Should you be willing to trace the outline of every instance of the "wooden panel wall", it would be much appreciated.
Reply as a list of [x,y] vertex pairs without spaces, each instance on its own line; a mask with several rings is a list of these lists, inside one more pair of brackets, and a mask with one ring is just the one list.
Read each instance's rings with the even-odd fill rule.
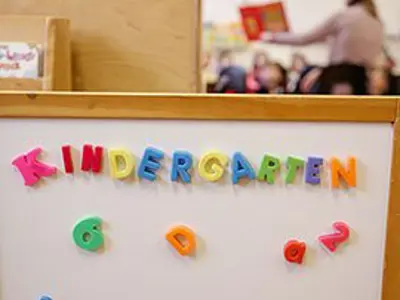
[[20,14],[60,16],[70,18],[72,33],[73,80],[74,90],[103,91],[166,92],[195,92],[200,85],[198,68],[199,38],[200,31],[198,29],[199,19],[198,0],[40,0],[0,0],[0,14]]
[[60,91],[70,91],[72,78],[71,73],[70,24],[68,19],[38,16],[2,15],[0,18],[0,41],[13,42],[21,42],[40,44],[44,48],[43,59],[43,67],[40,78],[36,79],[16,78],[0,78],[0,90],[37,90]]

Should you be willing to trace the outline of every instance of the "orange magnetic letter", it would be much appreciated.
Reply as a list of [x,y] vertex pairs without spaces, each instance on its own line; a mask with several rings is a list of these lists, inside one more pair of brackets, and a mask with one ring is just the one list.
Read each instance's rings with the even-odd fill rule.
[[349,157],[347,161],[347,169],[344,167],[342,165],[338,159],[334,157],[334,158],[331,159],[331,177],[332,187],[335,188],[339,188],[339,180],[341,177],[343,181],[344,180],[348,187],[356,187],[356,158],[352,157]]
[[183,256],[186,256],[191,254],[195,251],[196,245],[196,239],[195,234],[192,230],[185,226],[181,225],[182,226],[177,226],[173,228],[166,234],[166,238],[169,243]]

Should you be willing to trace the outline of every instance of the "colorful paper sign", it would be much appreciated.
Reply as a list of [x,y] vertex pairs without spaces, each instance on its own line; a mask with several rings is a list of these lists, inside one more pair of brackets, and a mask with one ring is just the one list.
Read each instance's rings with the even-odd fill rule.
[[223,49],[242,49],[248,46],[247,39],[242,27],[241,23],[234,23],[216,24],[208,23],[203,25],[203,48],[208,50]]
[[6,42],[0,42],[0,77],[7,78],[11,77],[16,78],[25,78],[36,79],[40,77],[41,61],[41,46],[36,44],[23,43],[13,42],[12,43]]

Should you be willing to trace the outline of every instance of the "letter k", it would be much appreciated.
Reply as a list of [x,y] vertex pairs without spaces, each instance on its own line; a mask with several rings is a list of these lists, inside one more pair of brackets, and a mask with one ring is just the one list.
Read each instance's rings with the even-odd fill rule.
[[51,176],[57,172],[57,168],[52,166],[47,165],[37,160],[38,155],[43,151],[39,147],[32,150],[25,154],[21,155],[14,159],[12,163],[19,171],[24,178],[24,182],[26,186],[31,186],[37,183],[42,177],[46,177]]

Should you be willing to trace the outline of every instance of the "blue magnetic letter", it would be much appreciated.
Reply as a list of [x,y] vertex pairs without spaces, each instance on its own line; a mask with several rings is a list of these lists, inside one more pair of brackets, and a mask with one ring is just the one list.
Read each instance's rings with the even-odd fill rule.
[[305,181],[310,184],[320,184],[321,181],[320,176],[320,167],[323,163],[323,158],[313,157],[309,157],[307,162],[305,176]]
[[157,178],[155,172],[161,168],[161,165],[159,161],[160,160],[164,158],[164,154],[161,150],[155,149],[157,148],[148,147],[145,151],[142,158],[140,166],[138,170],[138,174],[139,178],[146,179],[150,181],[155,181]]
[[232,180],[235,185],[239,182],[240,178],[247,177],[251,180],[255,180],[255,172],[254,170],[246,158],[240,152],[236,152],[233,156],[232,161]]
[[171,180],[174,181],[178,181],[178,177],[180,177],[183,182],[186,183],[190,183],[191,181],[191,176],[188,171],[192,166],[193,160],[192,161],[192,156],[189,152],[183,151],[176,151],[173,155],[172,161]]

